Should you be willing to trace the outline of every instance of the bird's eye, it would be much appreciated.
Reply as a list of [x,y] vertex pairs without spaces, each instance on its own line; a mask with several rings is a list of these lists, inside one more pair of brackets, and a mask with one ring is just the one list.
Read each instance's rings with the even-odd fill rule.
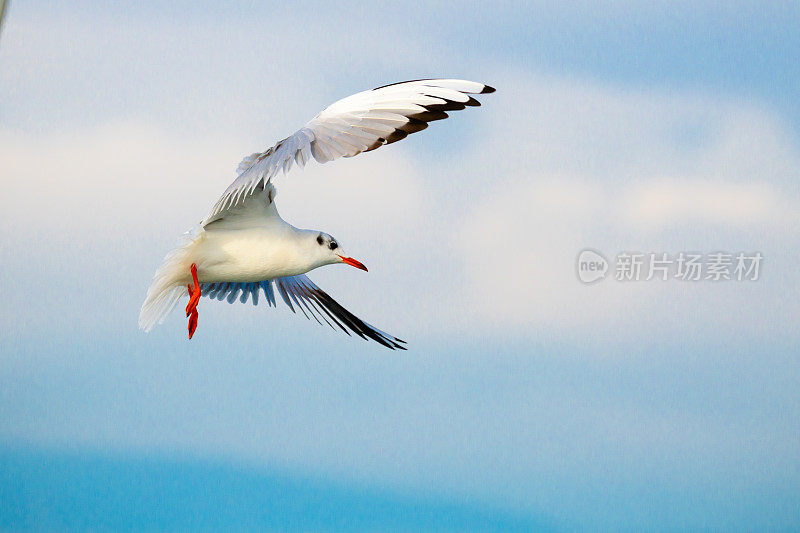
[[337,248],[338,246],[338,244],[334,241],[332,241],[329,246],[330,249],[333,250]]
[[318,235],[317,239],[316,239],[319,245],[323,245],[324,244],[324,240],[321,234],[319,235]]

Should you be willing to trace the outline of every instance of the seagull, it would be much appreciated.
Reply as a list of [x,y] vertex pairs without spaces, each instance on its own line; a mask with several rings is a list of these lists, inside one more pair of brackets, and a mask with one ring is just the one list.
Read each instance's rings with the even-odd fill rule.
[[265,151],[245,157],[236,169],[237,177],[218,200],[206,218],[184,235],[178,247],[168,254],[155,274],[139,315],[139,327],[147,332],[163,321],[181,298],[187,295],[188,337],[192,338],[197,328],[199,299],[203,296],[219,300],[259,303],[261,292],[269,306],[276,307],[276,292],[294,313],[296,307],[308,318],[376,342],[390,349],[405,349],[406,342],[380,330],[356,317],[310,280],[306,273],[324,265],[345,264],[367,272],[367,267],[344,252],[337,239],[322,231],[296,228],[281,218],[275,205],[276,189],[272,180],[281,170],[286,175],[295,163],[302,168],[312,157],[321,164],[342,157],[351,157],[395,142],[426,128],[430,122],[447,118],[448,112],[481,105],[471,94],[493,93],[495,89],[482,83],[455,79],[421,79],[396,83],[357,93],[333,103],[296,132]]

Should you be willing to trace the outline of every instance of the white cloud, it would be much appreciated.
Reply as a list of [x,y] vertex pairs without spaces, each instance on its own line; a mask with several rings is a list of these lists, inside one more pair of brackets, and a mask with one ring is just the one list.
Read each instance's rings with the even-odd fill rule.
[[[775,321],[788,325],[800,311],[795,304],[788,313],[764,312],[782,293],[798,289],[798,279],[782,269],[785,250],[800,244],[799,199],[794,182],[800,170],[799,160],[786,129],[773,116],[757,106],[741,102],[713,100],[695,95],[631,94],[598,85],[582,84],[571,86],[567,80],[546,80],[524,77],[506,80],[497,107],[489,103],[489,140],[478,154],[464,154],[463,167],[479,170],[486,199],[474,198],[458,248],[462,267],[467,272],[465,298],[456,302],[458,309],[470,309],[470,316],[456,327],[474,328],[489,322],[498,330],[555,329],[566,333],[576,327],[613,337],[624,327],[625,335],[634,337],[722,328],[736,331],[743,320],[758,331],[771,330]],[[770,259],[770,272],[754,286],[666,283],[621,284],[610,280],[587,288],[577,281],[574,270],[577,253],[586,246],[600,249],[611,259],[620,251],[663,252],[763,251]],[[680,320],[679,310],[688,308],[701,315],[698,320]],[[527,99],[535,104],[520,108],[516,103]]]
[[693,224],[726,225],[733,228],[755,224],[766,228],[772,225],[780,227],[791,222],[791,210],[799,205],[792,199],[783,198],[769,182],[741,183],[710,182],[697,175],[691,182],[685,178],[675,179],[651,180],[625,194],[620,203],[631,225],[641,224],[651,228],[673,228]]

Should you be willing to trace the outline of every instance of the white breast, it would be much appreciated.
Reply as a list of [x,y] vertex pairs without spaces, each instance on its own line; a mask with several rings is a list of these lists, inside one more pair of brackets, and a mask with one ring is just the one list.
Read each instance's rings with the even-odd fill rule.
[[204,237],[198,240],[191,255],[198,268],[200,282],[251,282],[286,276],[298,275],[309,271],[313,266],[304,255],[299,245],[300,231],[287,224],[282,227],[257,227],[234,230],[223,229],[206,231]]

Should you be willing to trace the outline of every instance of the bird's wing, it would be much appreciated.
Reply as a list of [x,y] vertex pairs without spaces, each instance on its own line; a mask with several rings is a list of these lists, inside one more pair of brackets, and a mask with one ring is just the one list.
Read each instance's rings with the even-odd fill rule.
[[241,202],[260,185],[268,182],[281,170],[288,173],[294,162],[302,166],[313,157],[321,164],[342,157],[351,157],[403,139],[409,134],[425,129],[429,122],[448,118],[447,111],[461,110],[468,106],[480,106],[479,102],[468,95],[494,92],[494,88],[477,82],[452,79],[427,79],[402,82],[358,93],[337,101],[325,109],[298,131],[264,152],[253,154],[243,159],[237,169],[238,177],[226,190],[214,206],[205,223],[210,222],[221,212]]
[[282,220],[279,215],[274,201],[277,193],[275,186],[271,183],[261,183],[248,195],[238,203],[218,213],[214,216],[202,222],[202,226],[205,230],[234,229],[241,229],[274,224]]
[[326,323],[334,329],[339,328],[350,336],[350,330],[365,340],[371,339],[391,349],[406,349],[403,345],[404,341],[382,331],[363,321],[347,310],[317,286],[305,275],[296,275],[249,283],[231,282],[201,283],[201,295],[220,300],[226,299],[230,303],[234,303],[237,299],[244,304],[251,297],[254,306],[258,304],[261,290],[269,306],[276,307],[275,292],[279,294],[290,309],[294,312],[296,307],[308,318],[314,318],[319,324]]

